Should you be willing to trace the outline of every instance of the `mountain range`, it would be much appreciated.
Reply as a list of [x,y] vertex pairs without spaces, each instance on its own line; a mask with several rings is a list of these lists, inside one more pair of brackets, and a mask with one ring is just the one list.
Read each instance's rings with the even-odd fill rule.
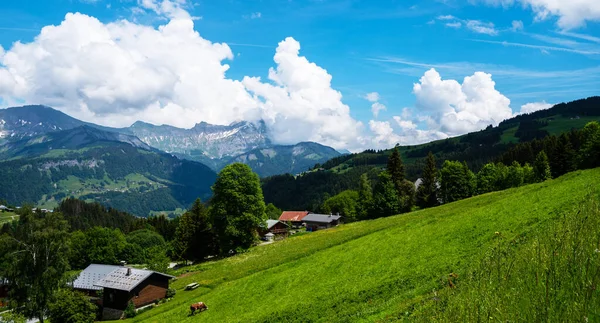
[[259,175],[264,177],[288,172],[296,174],[306,171],[316,163],[324,162],[341,154],[332,148],[309,142],[288,146],[275,145],[268,139],[266,127],[263,122],[254,123],[242,121],[226,125],[213,125],[202,122],[190,129],[183,129],[165,125],[157,126],[138,121],[128,128],[110,128],[82,121],[46,106],[25,106],[0,110],[0,176],[4,184],[0,189],[0,197],[15,205],[30,202],[40,207],[53,208],[63,197],[72,196],[95,201],[141,216],[159,212],[177,213],[186,208],[196,198],[209,199],[210,188],[216,178],[216,172],[229,163],[240,162],[250,165]]
[[49,107],[37,105],[11,108],[0,110],[0,144],[9,143],[23,139],[84,126],[121,134],[113,140],[133,143],[138,147],[142,142],[150,147],[172,154],[180,158],[201,162],[216,171],[233,162],[241,162],[249,164],[255,172],[264,177],[288,172],[301,173],[315,164],[324,162],[342,154],[331,148],[315,143],[305,142],[290,146],[276,145],[269,140],[266,125],[261,121],[254,123],[246,121],[235,122],[229,125],[214,125],[203,122],[196,124],[192,129],[184,129],[166,125],[159,126],[139,121],[126,128],[110,128],[79,120]]

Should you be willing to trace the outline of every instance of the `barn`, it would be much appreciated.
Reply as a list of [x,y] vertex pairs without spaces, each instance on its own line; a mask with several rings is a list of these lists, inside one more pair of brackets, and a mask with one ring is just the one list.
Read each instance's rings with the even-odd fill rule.
[[286,223],[289,222],[291,223],[293,227],[298,227],[302,225],[302,221],[304,217],[305,217],[310,213],[307,211],[284,211],[280,217],[279,216],[279,221]]
[[175,277],[154,271],[138,269],[127,267],[119,267],[94,284],[95,286],[103,288],[103,320],[110,320],[119,319],[130,302],[133,302],[136,309],[149,304],[166,297],[167,290],[169,287],[169,280]]
[[307,215],[307,216],[303,218],[303,222],[306,227],[307,231],[317,231],[317,230],[330,228],[339,224],[342,223],[342,217],[338,215],[311,214],[312,213]]

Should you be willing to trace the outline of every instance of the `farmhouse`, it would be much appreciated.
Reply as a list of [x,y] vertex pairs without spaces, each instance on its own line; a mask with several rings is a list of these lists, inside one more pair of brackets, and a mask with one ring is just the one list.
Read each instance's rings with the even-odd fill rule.
[[175,277],[169,275],[153,271],[124,267],[118,267],[93,285],[103,288],[103,320],[112,320],[121,318],[124,311],[129,303],[132,301],[136,309],[143,306],[150,304],[157,300],[165,298],[169,284],[169,280]]
[[110,273],[119,268],[124,268],[120,266],[97,264],[91,264],[79,274],[79,276],[73,281],[72,285],[73,289],[80,291],[89,296],[94,297],[98,297],[98,291],[102,290],[102,287],[97,286],[93,285],[105,278]]
[[317,230],[330,228],[336,226],[341,223],[342,216],[336,215],[312,214],[312,213],[307,215],[307,216],[303,218],[303,222],[306,227],[307,231],[317,231]]
[[302,221],[304,217],[305,217],[310,213],[307,211],[284,211],[281,216],[280,215],[279,221],[286,223],[287,222],[291,222],[292,226],[297,227],[301,225],[302,225]]
[[268,219],[270,220],[266,220],[263,227],[261,227],[260,234],[261,237],[273,237],[279,235],[284,235],[288,233],[289,226],[285,223],[278,220],[272,220]]

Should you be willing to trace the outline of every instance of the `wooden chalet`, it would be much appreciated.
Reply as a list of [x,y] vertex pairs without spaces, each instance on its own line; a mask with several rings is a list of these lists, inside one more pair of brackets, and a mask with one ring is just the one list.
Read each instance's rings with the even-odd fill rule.
[[288,224],[285,223],[278,220],[273,220],[269,219],[271,220],[266,220],[263,227],[261,227],[260,232],[260,236],[264,238],[269,232],[273,236],[283,235],[287,235],[289,228]]
[[73,289],[81,292],[91,297],[98,297],[98,292],[102,290],[102,287],[96,286],[95,284],[106,277],[110,273],[119,268],[124,268],[121,266],[98,264],[90,264],[87,268],[82,271],[77,278],[73,281],[72,285]]
[[175,277],[169,275],[153,271],[124,267],[119,267],[94,284],[95,286],[103,288],[103,311],[102,316],[103,320],[111,320],[120,319],[129,303],[132,301],[136,309],[152,303],[166,297],[167,290],[169,287],[169,280]]

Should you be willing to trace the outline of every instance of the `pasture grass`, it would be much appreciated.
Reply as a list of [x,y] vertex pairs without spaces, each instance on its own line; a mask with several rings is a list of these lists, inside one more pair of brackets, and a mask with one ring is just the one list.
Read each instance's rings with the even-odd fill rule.
[[[598,192],[597,183],[600,178],[600,169],[571,173],[558,179],[514,189],[491,193],[441,206],[392,217],[353,223],[254,248],[244,254],[180,269],[177,274],[183,274],[171,285],[178,290],[173,300],[128,321],[135,322],[363,322],[397,320],[412,317],[416,304],[431,297],[432,291],[447,288],[449,273],[465,278],[489,256],[485,253],[498,244],[496,232],[508,241],[531,234],[561,219],[564,214]],[[189,303],[204,301],[210,309],[193,317],[188,316]],[[202,286],[192,291],[183,291],[184,285],[197,281]]]
[[501,235],[496,236],[497,242],[487,252],[481,263],[470,271],[452,287],[448,286],[417,306],[411,321],[422,322],[481,322],[485,321],[506,322],[600,322],[600,294],[598,287],[600,280],[600,208],[598,192],[591,192],[586,201],[572,207],[570,211],[560,215],[558,219],[549,223],[532,234],[509,239]]

